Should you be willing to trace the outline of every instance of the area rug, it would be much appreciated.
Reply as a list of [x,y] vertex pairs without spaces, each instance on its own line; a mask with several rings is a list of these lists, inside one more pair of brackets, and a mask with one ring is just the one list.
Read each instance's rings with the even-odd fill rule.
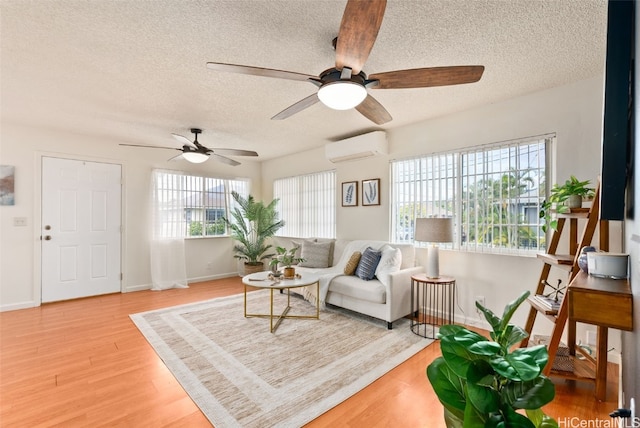
[[[300,427],[346,399],[427,346],[431,341],[413,334],[406,319],[395,322],[393,330],[388,330],[385,323],[333,308],[321,311],[319,320],[299,319],[285,319],[274,334],[269,332],[269,319],[243,317],[243,295],[235,295],[217,299],[131,315],[133,321],[189,395],[215,427]],[[248,292],[248,313],[262,313],[269,310],[269,290]],[[312,315],[316,308],[300,298],[291,297],[291,314]],[[274,293],[274,307],[281,311],[286,303],[286,295]]]

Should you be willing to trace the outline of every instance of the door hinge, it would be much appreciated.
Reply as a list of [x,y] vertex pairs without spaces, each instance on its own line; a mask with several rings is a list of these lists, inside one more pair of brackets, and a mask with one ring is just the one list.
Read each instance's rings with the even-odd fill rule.
[[120,279],[122,282],[123,278],[123,273],[120,273]]

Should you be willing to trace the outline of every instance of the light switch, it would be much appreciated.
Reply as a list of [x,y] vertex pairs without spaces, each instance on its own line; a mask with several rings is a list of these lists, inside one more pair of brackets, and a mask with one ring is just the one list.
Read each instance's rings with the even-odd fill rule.
[[13,220],[13,225],[18,227],[27,226],[27,218],[25,217],[14,217]]

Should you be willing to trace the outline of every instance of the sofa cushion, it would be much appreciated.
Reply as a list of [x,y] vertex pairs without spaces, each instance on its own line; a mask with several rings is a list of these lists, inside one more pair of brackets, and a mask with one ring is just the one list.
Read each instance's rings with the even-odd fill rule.
[[336,276],[331,282],[329,288],[329,293],[338,293],[356,299],[379,304],[384,304],[386,301],[386,287],[377,280],[364,281],[355,276]]
[[[301,255],[303,240],[293,240],[291,241],[292,245],[292,248],[297,248],[294,255],[295,258],[301,258]],[[296,262],[292,263],[297,265],[300,262]]]
[[400,270],[402,259],[402,254],[400,249],[391,247],[390,245],[384,245],[381,250],[381,258],[375,271],[375,275],[382,284],[388,286],[390,282],[390,275],[392,272],[396,272]]
[[299,266],[306,267],[321,268],[325,268],[329,267],[329,258],[333,242],[316,242],[305,240],[302,244],[301,257],[306,260],[299,263]]
[[344,274],[347,275],[354,275],[362,255],[359,251],[355,251],[351,256],[346,265],[344,269]]
[[330,238],[317,238],[313,239],[314,242],[323,243],[330,243],[329,260],[328,259],[329,266],[328,264],[329,267],[334,266],[333,259],[334,259],[335,247],[335,241],[337,240]]
[[357,267],[355,274],[358,277],[364,280],[368,281],[374,278],[376,269],[380,260],[381,256],[381,251],[376,250],[368,246],[363,253]]

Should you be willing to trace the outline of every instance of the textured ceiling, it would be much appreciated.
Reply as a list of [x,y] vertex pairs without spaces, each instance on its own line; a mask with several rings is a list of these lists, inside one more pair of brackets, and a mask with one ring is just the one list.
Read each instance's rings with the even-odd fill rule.
[[596,76],[603,72],[605,49],[606,2],[589,0],[389,0],[378,38],[364,69],[367,74],[410,68],[455,65],[485,65],[485,72],[479,83],[436,88],[369,91],[393,115],[393,121],[378,127],[353,110],[333,111],[319,103],[283,121],[269,120],[273,115],[317,90],[310,83],[218,72],[206,69],[206,61],[237,63],[316,75],[335,64],[331,41],[337,34],[346,0],[233,0],[229,1],[201,0],[0,0],[1,69],[1,120],[106,137],[118,142],[179,147],[169,133],[189,134],[188,128],[196,126],[205,129],[200,141],[210,146],[258,150],[260,160],[317,147],[334,140],[377,129],[388,129]]

